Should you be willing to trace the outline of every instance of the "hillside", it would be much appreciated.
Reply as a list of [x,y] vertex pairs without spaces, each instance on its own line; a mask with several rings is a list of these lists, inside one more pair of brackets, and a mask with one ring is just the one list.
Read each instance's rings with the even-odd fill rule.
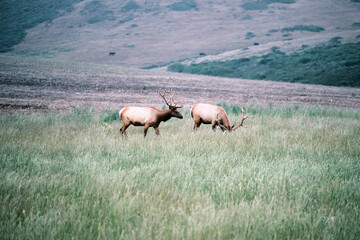
[[[304,45],[311,47],[319,43],[326,42],[335,37],[341,37],[341,43],[356,42],[360,33],[360,3],[346,0],[336,1],[311,1],[307,0],[287,1],[265,1],[259,2],[220,0],[208,1],[191,0],[173,1],[160,0],[155,2],[140,0],[119,1],[111,0],[99,1],[95,0],[84,0],[74,4],[70,6],[59,6],[65,9],[53,19],[43,19],[43,23],[29,28],[23,41],[14,47],[13,53],[28,56],[39,56],[56,59],[139,67],[167,63],[181,59],[187,59],[193,62],[208,60],[224,60],[266,54],[275,46],[286,52],[291,52],[300,48]],[[285,33],[279,29],[291,29],[298,25],[319,27],[323,31],[289,31]],[[7,14],[8,24],[18,14]],[[28,20],[33,17],[29,11],[22,19]],[[116,52],[111,57],[108,52]]]
[[302,51],[298,51],[288,54],[280,51],[278,47],[273,47],[270,53],[260,56],[254,56],[247,58],[243,58],[224,61],[206,61],[196,64],[174,63],[166,67],[168,71],[207,75],[237,78],[256,79],[289,82],[293,82],[334,86],[360,87],[360,42],[356,43],[339,44],[340,37],[333,39],[326,44],[308,49],[305,46]]

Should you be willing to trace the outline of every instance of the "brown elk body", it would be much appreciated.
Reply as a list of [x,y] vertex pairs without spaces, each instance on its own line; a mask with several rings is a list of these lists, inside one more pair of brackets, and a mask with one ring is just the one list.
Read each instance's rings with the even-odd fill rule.
[[[184,105],[179,106],[174,102],[173,98],[175,94],[171,95],[171,88],[170,91],[166,91],[162,95],[159,90],[160,96],[164,99],[165,103],[169,106],[169,110],[161,110],[151,107],[143,107],[129,106],[122,108],[119,112],[120,118],[122,119],[123,125],[120,129],[120,134],[127,136],[126,130],[130,125],[139,126],[144,126],[144,138],[147,134],[148,128],[152,126],[155,130],[155,134],[159,135],[159,126],[161,122],[165,122],[171,118],[174,117],[181,119],[184,117],[176,110]],[[170,93],[170,102],[165,97],[165,93]]]
[[245,116],[245,114],[243,109],[241,106],[242,114],[242,119],[240,124],[235,127],[231,124],[229,119],[225,111],[222,107],[215,105],[209,104],[200,103],[193,105],[190,111],[192,117],[194,121],[194,131],[196,131],[198,127],[202,124],[212,124],[212,128],[215,132],[216,126],[219,126],[222,131],[232,131],[236,130],[239,126],[244,126],[243,121],[249,116]]

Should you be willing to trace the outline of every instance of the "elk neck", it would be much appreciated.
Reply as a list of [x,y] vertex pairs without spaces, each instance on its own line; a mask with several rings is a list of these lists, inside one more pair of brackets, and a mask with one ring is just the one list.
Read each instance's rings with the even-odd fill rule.
[[232,130],[232,126],[230,121],[225,111],[226,110],[221,109],[220,111],[218,108],[218,113],[219,111],[223,113],[222,122],[222,124],[226,127],[228,131],[231,131]]
[[171,114],[171,110],[169,109],[167,110],[158,110],[158,120],[161,121],[165,122],[169,120],[172,116]]

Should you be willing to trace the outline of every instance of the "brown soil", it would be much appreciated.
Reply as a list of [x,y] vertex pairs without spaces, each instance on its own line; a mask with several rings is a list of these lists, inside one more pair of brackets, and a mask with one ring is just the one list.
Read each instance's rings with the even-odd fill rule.
[[77,107],[88,107],[98,109],[119,109],[127,105],[152,106],[160,108],[165,104],[158,94],[158,89],[171,88],[176,91],[176,99],[181,100],[186,111],[194,104],[199,102],[214,103],[223,103],[243,105],[266,105],[270,104],[279,105],[316,105],[360,109],[360,89],[276,82],[225,78],[171,73],[148,70],[142,70],[102,65],[92,65],[61,63],[29,59],[7,58],[1,57],[0,62],[0,112],[15,111],[30,111],[67,110]]

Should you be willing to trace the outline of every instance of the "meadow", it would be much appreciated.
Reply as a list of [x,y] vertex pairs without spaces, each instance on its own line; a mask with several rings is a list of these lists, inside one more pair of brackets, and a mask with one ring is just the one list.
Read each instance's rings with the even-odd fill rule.
[[[156,136],[153,129],[149,129],[148,136],[143,138],[143,128],[128,127],[128,139],[124,139],[118,134],[121,123],[115,110],[99,111],[78,108],[64,113],[53,111],[45,113],[21,114],[1,114],[0,119],[0,235],[5,239],[225,239],[357,239],[360,234],[360,145],[360,115],[357,110],[294,106],[244,106],[249,117],[245,122],[248,127],[239,129],[232,133],[213,132],[209,126],[202,125],[196,133],[192,131],[193,122],[187,111],[183,120],[171,120],[160,125],[160,137]],[[240,120],[239,107],[224,105],[232,124]]]

